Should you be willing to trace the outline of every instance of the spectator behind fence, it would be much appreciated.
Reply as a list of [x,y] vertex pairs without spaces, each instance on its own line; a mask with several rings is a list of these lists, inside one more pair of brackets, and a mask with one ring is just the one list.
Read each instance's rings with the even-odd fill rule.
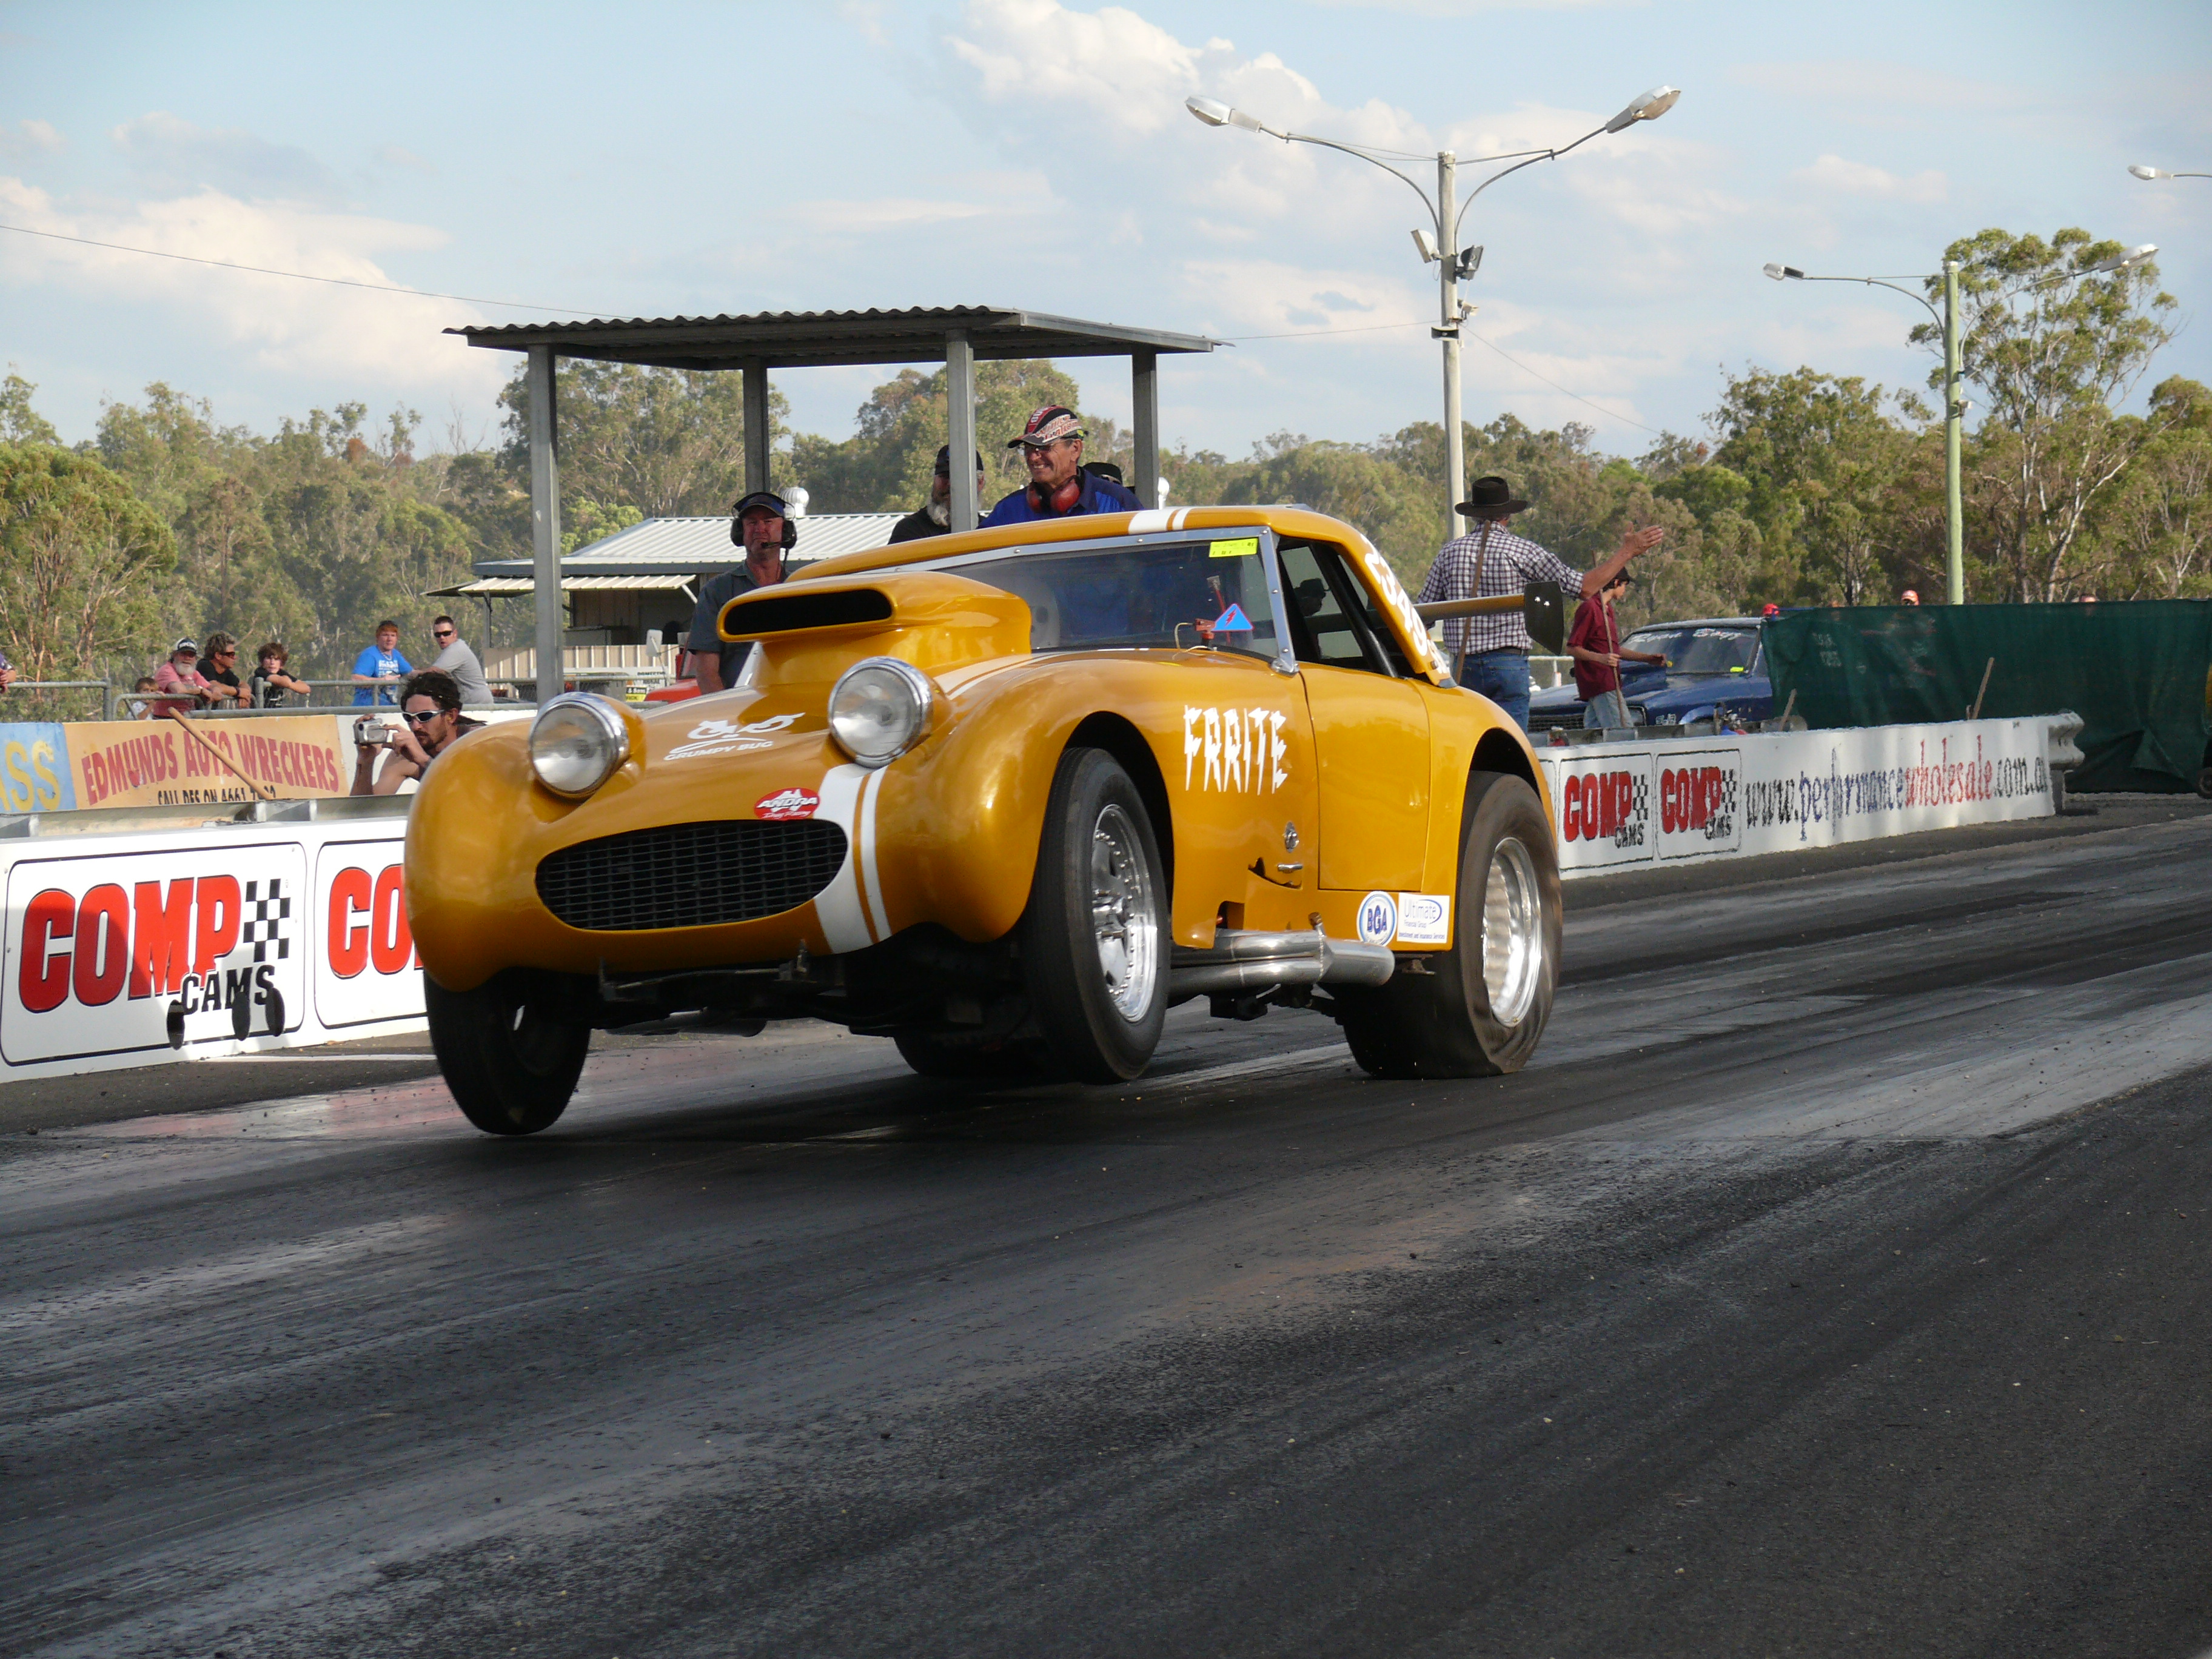
[[1622,646],[1613,605],[1632,580],[1626,570],[1616,574],[1597,594],[1583,599],[1577,611],[1567,641],[1576,685],[1585,702],[1584,727],[1620,729],[1632,726],[1619,672],[1621,663],[1631,660],[1665,667],[1664,654],[1626,650]]
[[382,715],[356,718],[356,767],[350,792],[355,796],[393,794],[407,780],[421,778],[438,757],[462,735],[481,728],[483,723],[461,715],[460,689],[452,675],[432,667],[410,673],[401,693],[403,725],[393,728]]
[[290,706],[294,696],[304,701],[312,701],[311,687],[288,672],[289,650],[280,641],[270,640],[258,648],[258,665],[249,681],[253,707],[276,708]]
[[240,680],[237,670],[237,643],[228,633],[218,631],[208,635],[201,675],[211,690],[210,702],[245,707],[251,696]]
[[124,717],[133,720],[150,719],[155,712],[153,699],[149,696],[137,694],[150,694],[155,690],[155,681],[151,676],[139,678],[132,688],[134,695],[126,705],[128,712]]
[[170,657],[155,669],[155,689],[160,695],[151,709],[152,717],[188,719],[197,709],[214,698],[214,691],[198,670],[198,647],[196,641],[187,638],[178,640]]
[[459,685],[463,706],[489,706],[494,700],[477,654],[460,638],[456,622],[449,616],[441,615],[433,621],[432,635],[441,650],[431,666],[451,675]]
[[396,621],[387,619],[378,623],[374,645],[362,648],[353,666],[352,681],[359,688],[354,695],[353,704],[388,706],[394,701],[393,693],[386,687],[393,686],[404,677],[414,672],[411,665],[398,649],[399,629]]
[[18,677],[18,672],[4,652],[0,652],[0,691],[3,691],[12,685]]

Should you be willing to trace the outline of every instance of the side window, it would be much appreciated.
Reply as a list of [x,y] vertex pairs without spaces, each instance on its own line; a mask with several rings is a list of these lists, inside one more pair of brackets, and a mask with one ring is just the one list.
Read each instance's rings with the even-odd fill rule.
[[1396,642],[1382,621],[1378,608],[1338,548],[1329,544],[1285,543],[1279,544],[1285,592],[1297,659],[1337,667],[1405,676],[1409,672]]

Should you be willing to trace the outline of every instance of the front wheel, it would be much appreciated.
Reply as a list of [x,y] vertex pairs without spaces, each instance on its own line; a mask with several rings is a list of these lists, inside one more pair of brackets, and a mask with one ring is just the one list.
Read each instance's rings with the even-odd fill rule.
[[1112,1084],[1142,1073],[1159,1042],[1166,1010],[1168,900],[1161,860],[1152,827],[1137,787],[1120,764],[1103,750],[1075,748],[1062,756],[1051,791],[1030,902],[1020,928],[1021,955],[1032,1013],[1054,1066],[1081,1081]]
[[466,1119],[488,1134],[527,1135],[546,1128],[561,1116],[574,1092],[589,1047],[591,1027],[584,996],[568,975],[510,969],[470,992],[450,992],[425,974],[424,988],[429,1033],[446,1083]]
[[1385,986],[1336,991],[1345,1032],[1356,1062],[1375,1076],[1410,1079],[1494,1075],[1518,1071],[1533,1054],[1546,1027],[1557,986],[1562,933],[1561,894],[1555,840],[1535,791],[1518,776],[1477,771],[1470,777],[1463,819],[1451,946],[1416,958],[1429,972],[1399,971]]

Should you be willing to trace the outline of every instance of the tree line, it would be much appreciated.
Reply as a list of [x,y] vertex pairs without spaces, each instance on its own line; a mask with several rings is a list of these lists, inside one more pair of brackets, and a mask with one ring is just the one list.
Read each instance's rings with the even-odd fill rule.
[[[420,414],[400,407],[374,425],[363,403],[313,410],[265,435],[222,423],[208,403],[156,382],[137,401],[106,404],[91,440],[66,447],[35,407],[36,388],[10,372],[0,390],[0,643],[28,678],[135,678],[183,634],[283,638],[315,678],[337,677],[385,616],[425,644],[430,617],[454,605],[424,593],[467,580],[472,560],[528,556],[527,391],[520,369],[499,397],[500,434],[471,441],[457,421],[441,447],[422,446]],[[1668,526],[1663,550],[1639,562],[1629,620],[1741,612],[1761,605],[1889,604],[1907,586],[1936,599],[1945,587],[1943,422],[1922,391],[1802,367],[1784,372],[1752,365],[1726,372],[1703,434],[1662,434],[1635,456],[1603,453],[1586,425],[1538,429],[1509,413],[1464,432],[1469,475],[1503,473],[1534,505],[1515,528],[1587,566],[1634,523]],[[2212,595],[2212,392],[2185,378],[2154,381],[2140,412],[2122,412],[2174,333],[2175,301],[2159,289],[2154,264],[2085,275],[2119,246],[2069,228],[2047,240],[1990,229],[1946,251],[1964,265],[1966,376],[1974,404],[1963,465],[1967,598],[1981,603]],[[741,377],[576,361],[558,379],[564,547],[574,548],[647,517],[722,513],[742,484],[745,439]],[[1437,422],[1417,422],[1365,443],[1273,432],[1238,459],[1184,446],[1164,453],[1162,470],[1177,504],[1300,502],[1358,526],[1410,582],[1424,574],[1442,537],[1443,442]],[[792,431],[781,393],[769,400],[774,482],[807,486],[813,512],[906,511],[927,500],[936,449],[945,441],[945,374],[906,368],[873,389],[843,440]],[[1003,443],[1036,406],[1081,404],[1075,382],[1049,362],[979,364],[977,420],[988,500],[1021,485],[1023,472]],[[526,602],[471,614],[466,632],[483,644],[525,643],[532,626]],[[1090,457],[1131,465],[1129,434],[1091,415]],[[1940,340],[1926,324],[1913,337],[1940,356]]]

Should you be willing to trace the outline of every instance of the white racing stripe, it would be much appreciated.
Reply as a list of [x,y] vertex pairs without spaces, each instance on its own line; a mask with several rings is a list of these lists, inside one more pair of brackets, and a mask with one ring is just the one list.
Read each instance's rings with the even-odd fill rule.
[[866,918],[876,939],[889,938],[891,929],[877,865],[876,842],[877,806],[885,772],[878,768],[864,783],[860,794],[858,851],[861,894]]
[[860,949],[875,942],[859,886],[858,876],[860,860],[860,799],[870,780],[867,769],[848,763],[834,767],[822,779],[816,817],[836,823],[847,832],[848,854],[837,874],[813,901],[829,948],[838,953]]

